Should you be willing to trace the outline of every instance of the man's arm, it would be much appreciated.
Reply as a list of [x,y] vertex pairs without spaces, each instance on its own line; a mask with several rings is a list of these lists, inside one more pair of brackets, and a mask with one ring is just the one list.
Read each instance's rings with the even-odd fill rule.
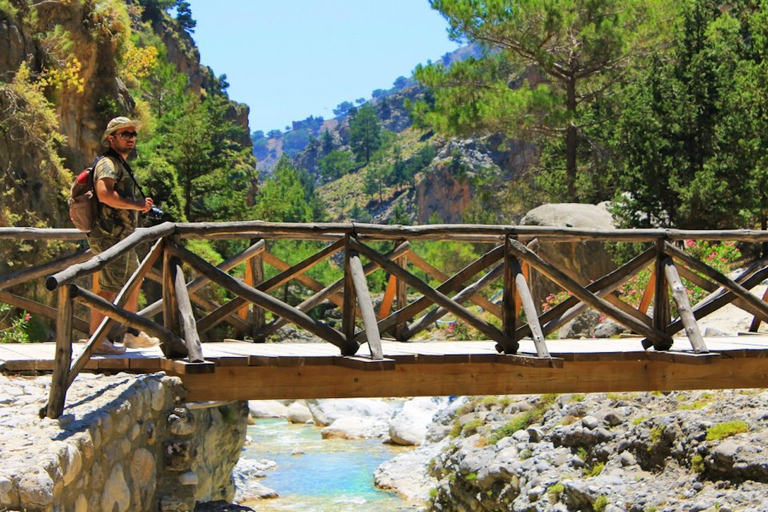
[[124,198],[118,194],[114,187],[115,183],[114,179],[110,178],[101,178],[96,181],[96,190],[97,196],[100,202],[112,208],[118,209],[137,210],[144,213],[150,210],[153,205],[153,199],[148,197],[141,201],[134,201]]

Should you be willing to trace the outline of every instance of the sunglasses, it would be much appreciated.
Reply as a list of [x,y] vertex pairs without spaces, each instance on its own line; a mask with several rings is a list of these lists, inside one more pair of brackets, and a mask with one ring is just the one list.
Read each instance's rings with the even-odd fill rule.
[[120,138],[124,140],[128,140],[132,138],[136,138],[138,134],[136,131],[125,131],[127,132],[122,132],[118,134],[117,134]]

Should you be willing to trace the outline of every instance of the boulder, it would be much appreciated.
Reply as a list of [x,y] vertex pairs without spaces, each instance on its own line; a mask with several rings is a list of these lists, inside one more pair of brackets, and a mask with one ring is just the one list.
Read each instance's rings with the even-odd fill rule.
[[362,417],[389,418],[395,410],[395,402],[376,399],[335,399],[319,400],[314,399],[305,401],[311,413],[315,424],[319,426],[328,426],[338,419],[344,417]]
[[431,422],[434,415],[438,409],[447,405],[447,399],[439,397],[420,397],[407,401],[400,410],[391,419],[389,425],[389,437],[391,442],[395,444],[409,446],[420,445],[424,442],[428,427]]
[[380,419],[372,417],[343,417],[334,421],[331,425],[326,427],[321,430],[321,435],[323,439],[346,439],[350,440],[372,438],[379,438],[385,436],[386,426]]
[[295,401],[287,408],[287,418],[290,423],[301,424],[312,422],[313,419],[312,414],[304,401]]
[[287,417],[288,409],[282,402],[275,400],[252,400],[248,402],[250,416],[256,418],[283,418]]
[[[552,263],[581,284],[586,284],[617,268],[609,253],[602,242],[556,242],[539,241],[533,250],[545,260]],[[519,224],[529,226],[568,227],[599,230],[610,230],[614,229],[612,216],[608,209],[608,203],[601,203],[597,205],[570,203],[546,204],[529,211]],[[548,295],[562,290],[536,271],[532,271],[529,285],[538,308]]]

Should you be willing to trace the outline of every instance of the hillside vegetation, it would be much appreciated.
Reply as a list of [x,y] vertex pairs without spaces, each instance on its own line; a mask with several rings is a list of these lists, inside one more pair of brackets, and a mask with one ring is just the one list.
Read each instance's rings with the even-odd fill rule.
[[[333,120],[310,118],[284,133],[260,134],[259,144],[272,148],[272,163],[286,155],[297,172],[305,174],[326,207],[320,218],[404,223],[445,222],[511,223],[531,208],[547,202],[613,202],[618,224],[629,227],[728,228],[766,227],[765,166],[768,145],[765,134],[767,29],[765,1],[718,2],[714,0],[605,2],[465,2],[457,0],[433,0],[432,5],[446,18],[452,38],[469,44],[459,57],[448,55],[436,63],[418,66],[412,79],[398,81],[405,87],[374,91],[371,100],[341,103]],[[371,154],[362,157],[354,137],[354,126],[373,122],[363,112],[375,112],[379,135],[361,142]],[[434,153],[432,161],[419,160],[417,169],[400,172],[410,156]],[[457,202],[450,211],[439,210],[445,200]]]

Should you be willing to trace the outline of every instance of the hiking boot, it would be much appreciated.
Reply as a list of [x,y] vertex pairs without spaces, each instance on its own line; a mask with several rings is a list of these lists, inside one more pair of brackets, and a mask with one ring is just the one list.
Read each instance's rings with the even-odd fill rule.
[[123,343],[126,348],[147,348],[154,347],[159,345],[159,338],[153,337],[142,331],[135,335],[129,332],[123,336]]
[[126,352],[126,348],[123,346],[116,345],[112,342],[106,339],[94,348],[92,354],[95,355],[118,355],[122,354]]

